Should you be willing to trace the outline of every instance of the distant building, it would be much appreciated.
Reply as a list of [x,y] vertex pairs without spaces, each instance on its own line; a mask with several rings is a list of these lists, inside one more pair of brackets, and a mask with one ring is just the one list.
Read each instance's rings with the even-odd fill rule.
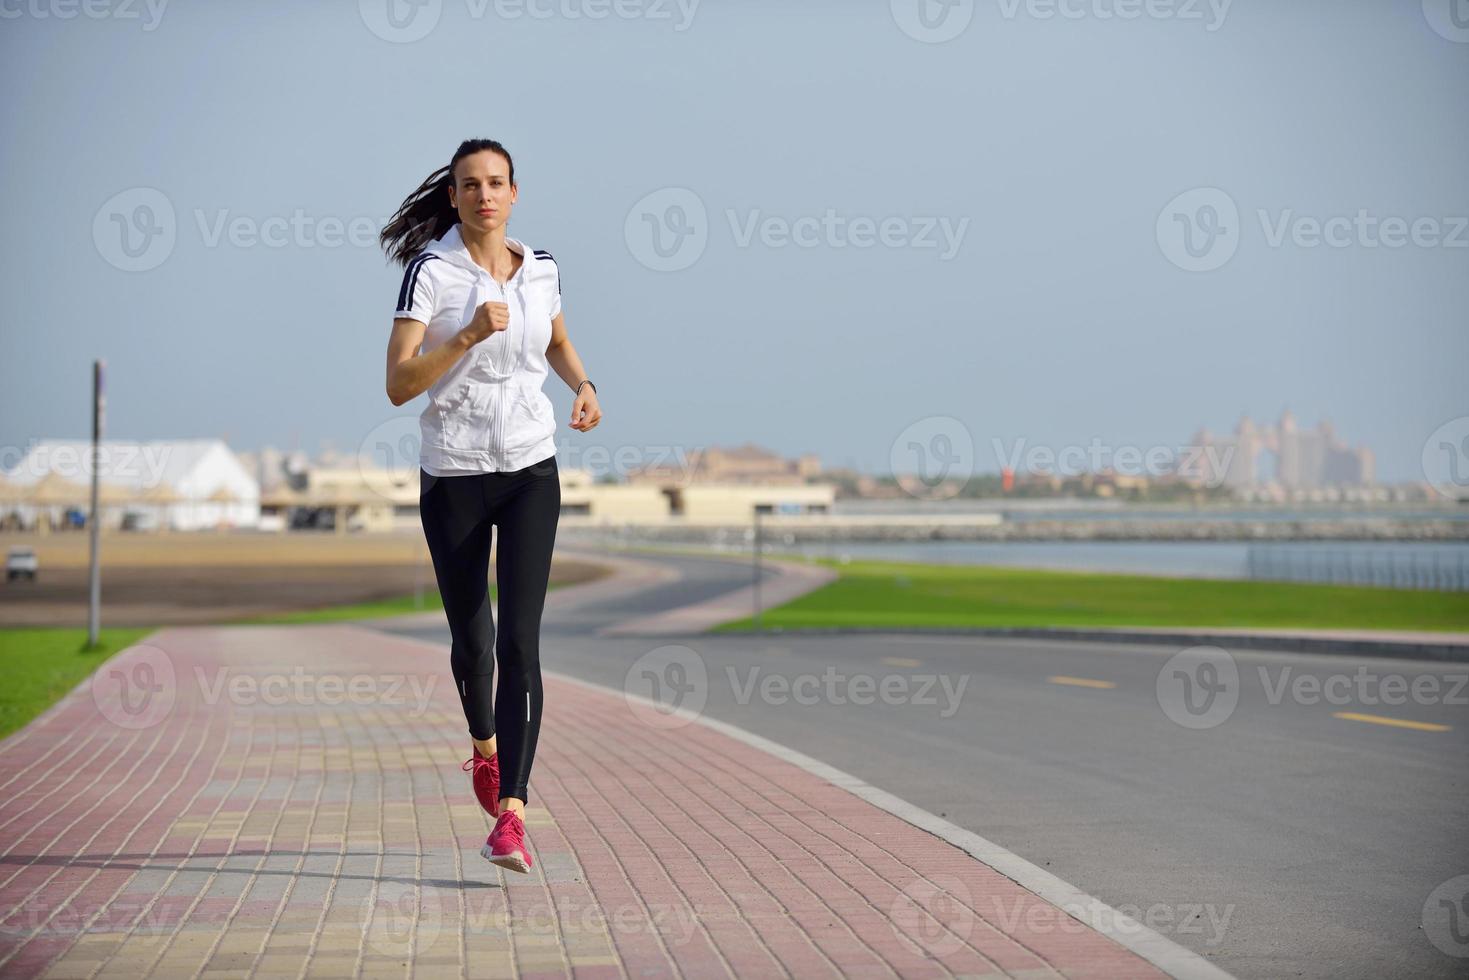
[[674,490],[670,496],[671,516],[689,524],[743,524],[751,521],[756,513],[788,516],[830,514],[835,492],[834,487],[826,484],[769,483],[771,484],[702,484]]
[[[612,520],[620,511],[641,520],[654,516],[640,491],[655,487],[662,502],[660,520],[694,524],[747,523],[757,513],[794,515],[829,513],[837,491],[836,482],[812,480],[822,474],[820,458],[808,453],[791,460],[750,443],[733,448],[707,447],[630,471],[619,496],[613,496],[604,485],[587,491],[590,516],[595,519],[599,512]],[[601,494],[600,506],[593,501]]]
[[1084,492],[1089,492],[1099,497],[1124,496],[1135,493],[1146,493],[1150,485],[1149,476],[1142,474],[1121,473],[1109,468],[1097,473],[1083,473],[1081,479],[1081,485]]
[[672,502],[661,487],[651,482],[637,483],[603,483],[594,481],[591,471],[582,468],[558,467],[561,484],[561,516],[570,519],[567,525],[586,524],[655,524],[665,522],[670,515]]
[[803,483],[821,474],[821,462],[816,454],[804,454],[792,461],[749,443],[733,448],[708,447],[677,454],[673,459],[656,461],[627,473],[627,483],[652,483],[663,485],[689,485],[701,483],[771,484],[782,483]]
[[271,493],[292,485],[288,468],[288,456],[273,446],[266,446],[256,452],[243,451],[236,453],[243,465],[254,475],[262,493]]
[[[1192,439],[1196,454],[1182,475],[1197,484],[1224,485],[1239,490],[1276,486],[1286,491],[1304,491],[1333,487],[1375,485],[1375,457],[1367,446],[1349,447],[1338,439],[1330,420],[1322,420],[1313,431],[1300,429],[1292,412],[1285,410],[1276,424],[1260,427],[1248,416],[1242,417],[1232,436],[1215,436],[1207,429],[1200,429]],[[1271,464],[1272,474],[1266,475],[1266,465]]]
[[[255,478],[221,439],[147,441],[102,440],[98,448],[100,526],[189,530],[257,526],[260,515],[260,488]],[[3,475],[7,498],[0,507],[19,516],[23,525],[56,527],[70,509],[89,510],[91,494],[92,448],[90,440],[39,440],[32,444],[18,464]]]
[[[749,482],[686,482],[681,467],[670,467],[667,481],[659,481],[653,471],[645,471],[642,480],[619,483],[598,482],[590,470],[559,464],[558,473],[561,489],[561,519],[563,526],[635,525],[748,524],[757,512],[784,515],[829,513],[835,488],[825,483],[808,484],[787,479]],[[330,525],[340,532],[406,530],[419,527],[419,471],[417,465],[389,470],[366,462],[357,465],[336,454],[323,454],[310,462],[301,486],[281,485],[262,495],[261,504],[267,516],[263,523],[274,529],[303,526],[321,526],[315,517],[304,523],[301,517],[331,512]]]

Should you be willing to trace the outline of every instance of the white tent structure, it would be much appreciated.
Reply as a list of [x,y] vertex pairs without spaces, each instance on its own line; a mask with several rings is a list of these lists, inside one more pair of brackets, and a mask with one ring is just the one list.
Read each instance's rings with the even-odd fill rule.
[[[98,467],[101,477],[102,526],[116,526],[128,512],[167,528],[181,531],[235,527],[257,527],[260,517],[260,485],[221,439],[148,441],[103,440],[99,445]],[[41,512],[47,514],[54,525],[69,505],[85,510],[89,503],[92,467],[91,444],[88,440],[36,440],[17,465],[2,475],[7,490],[5,506],[19,512],[25,524],[32,525]]]

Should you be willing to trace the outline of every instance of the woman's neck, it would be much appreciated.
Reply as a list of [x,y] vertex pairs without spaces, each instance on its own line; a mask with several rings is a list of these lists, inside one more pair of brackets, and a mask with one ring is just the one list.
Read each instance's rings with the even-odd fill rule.
[[477,234],[461,223],[461,237],[470,256],[477,265],[489,271],[490,275],[498,282],[505,282],[514,274],[517,256],[507,247],[504,225]]

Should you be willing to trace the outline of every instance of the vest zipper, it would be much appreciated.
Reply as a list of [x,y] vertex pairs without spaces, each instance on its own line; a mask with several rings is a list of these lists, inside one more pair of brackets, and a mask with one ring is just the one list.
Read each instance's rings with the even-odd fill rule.
[[[494,398],[495,406],[494,420],[490,430],[490,452],[497,464],[503,464],[503,457],[508,413],[507,408],[507,389],[514,374],[517,360],[523,359],[528,343],[528,332],[522,303],[522,332],[520,356],[511,355],[511,364],[507,370],[506,377],[497,381],[494,386],[496,391]],[[512,302],[510,285],[517,276],[523,275],[528,256],[522,253],[522,265],[503,285],[494,280],[488,272],[477,265],[473,266],[477,273],[499,289],[502,302],[506,303],[508,309]],[[507,324],[506,350],[510,351],[509,325]],[[490,363],[494,366],[493,355],[487,353]]]

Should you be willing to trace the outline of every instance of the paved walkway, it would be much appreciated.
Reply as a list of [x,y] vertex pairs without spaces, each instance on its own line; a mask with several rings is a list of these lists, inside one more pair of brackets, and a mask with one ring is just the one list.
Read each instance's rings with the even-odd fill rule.
[[551,677],[527,824],[536,867],[527,877],[498,870],[477,855],[489,827],[458,767],[469,747],[444,650],[351,625],[166,628],[108,663],[88,682],[0,748],[0,976],[433,976],[492,977],[795,976],[1162,977],[1155,967],[949,843],[834,784],[704,724],[688,724],[610,692]]

